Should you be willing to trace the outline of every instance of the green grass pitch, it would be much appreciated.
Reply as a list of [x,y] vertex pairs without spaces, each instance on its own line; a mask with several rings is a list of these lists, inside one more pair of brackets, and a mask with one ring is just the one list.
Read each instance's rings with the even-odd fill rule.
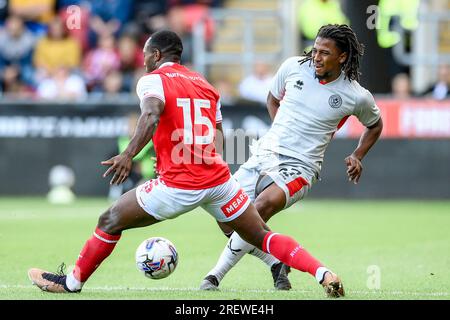
[[[84,243],[91,235],[99,215],[110,205],[105,199],[79,199],[73,205],[61,206],[50,205],[42,198],[0,198],[0,300],[11,299],[145,299],[149,300],[162,299],[178,300],[185,299],[266,299],[285,300],[326,299],[322,289],[309,274],[294,271],[289,275],[294,289],[286,293],[274,291],[269,269],[253,256],[246,255],[223,281],[218,292],[204,292],[197,289],[201,280],[215,263],[226,242],[211,216],[199,208],[176,219],[145,228],[126,231],[111,256],[103,263],[86,284],[82,293],[73,295],[58,295],[41,292],[37,287],[32,286],[27,276],[28,267],[37,267],[54,271],[62,261],[69,266],[73,265]],[[317,200],[307,199],[271,219],[269,224],[273,230],[293,236],[316,257],[342,277],[347,293],[346,299],[450,299],[450,201],[391,201]],[[180,256],[179,264],[173,275],[163,280],[149,280],[137,271],[134,260],[135,249],[144,238],[163,235],[175,244]]]

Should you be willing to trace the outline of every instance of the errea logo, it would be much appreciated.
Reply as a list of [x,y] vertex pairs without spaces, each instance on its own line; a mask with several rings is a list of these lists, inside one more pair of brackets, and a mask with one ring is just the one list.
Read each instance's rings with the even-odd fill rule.
[[300,90],[302,90],[302,88],[304,84],[305,83],[301,80],[297,80],[295,84],[294,83],[294,87]]

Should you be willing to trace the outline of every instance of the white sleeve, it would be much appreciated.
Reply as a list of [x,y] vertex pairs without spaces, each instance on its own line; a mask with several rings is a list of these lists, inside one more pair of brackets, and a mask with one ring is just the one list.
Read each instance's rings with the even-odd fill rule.
[[297,63],[301,58],[302,57],[291,57],[284,61],[282,65],[281,65],[273,79],[270,88],[270,92],[276,99],[280,100],[283,98],[285,91],[286,79],[292,69],[293,65],[293,63]]
[[220,98],[217,102],[216,107],[216,123],[218,123],[222,122],[221,105]]
[[374,99],[371,93],[367,89],[363,89],[362,95],[361,95],[355,110],[354,114],[364,126],[369,127],[375,124],[381,117],[380,110],[376,104]]
[[138,82],[136,87],[136,91],[140,101],[141,106],[144,99],[149,97],[153,97],[157,98],[161,100],[165,103],[165,97],[162,82],[160,75],[156,74],[149,74],[151,75],[146,75],[140,78]]

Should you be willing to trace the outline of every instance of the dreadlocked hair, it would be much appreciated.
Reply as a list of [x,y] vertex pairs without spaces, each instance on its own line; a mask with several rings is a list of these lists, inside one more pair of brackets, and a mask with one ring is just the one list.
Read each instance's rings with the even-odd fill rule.
[[[353,30],[348,25],[342,24],[343,25],[335,24],[329,24],[323,26],[320,28],[316,37],[331,39],[335,41],[337,47],[343,52],[347,52],[347,58],[342,67],[343,72],[345,73],[345,78],[348,78],[350,81],[353,80],[359,81],[360,75],[359,69],[360,67],[360,60],[364,53],[364,45],[358,41],[357,37]],[[304,59],[301,60],[300,65],[307,61],[312,62],[312,49],[308,52],[304,52]]]

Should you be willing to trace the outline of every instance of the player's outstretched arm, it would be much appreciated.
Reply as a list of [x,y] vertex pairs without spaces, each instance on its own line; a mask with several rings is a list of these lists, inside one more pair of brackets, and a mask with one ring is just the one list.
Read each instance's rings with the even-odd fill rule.
[[356,184],[357,184],[361,176],[363,167],[361,161],[378,139],[382,132],[383,124],[381,117],[373,126],[367,127],[361,136],[357,147],[352,154],[345,158],[345,162],[347,166],[347,173],[349,180]]
[[106,177],[114,172],[114,175],[109,184],[116,184],[118,185],[124,182],[127,178],[131,170],[133,157],[137,155],[142,149],[151,139],[158,123],[160,116],[164,109],[164,103],[159,99],[152,97],[150,97],[142,101],[141,108],[141,114],[138,120],[134,134],[125,150],[120,154],[100,163],[103,165],[110,166],[103,176]]

